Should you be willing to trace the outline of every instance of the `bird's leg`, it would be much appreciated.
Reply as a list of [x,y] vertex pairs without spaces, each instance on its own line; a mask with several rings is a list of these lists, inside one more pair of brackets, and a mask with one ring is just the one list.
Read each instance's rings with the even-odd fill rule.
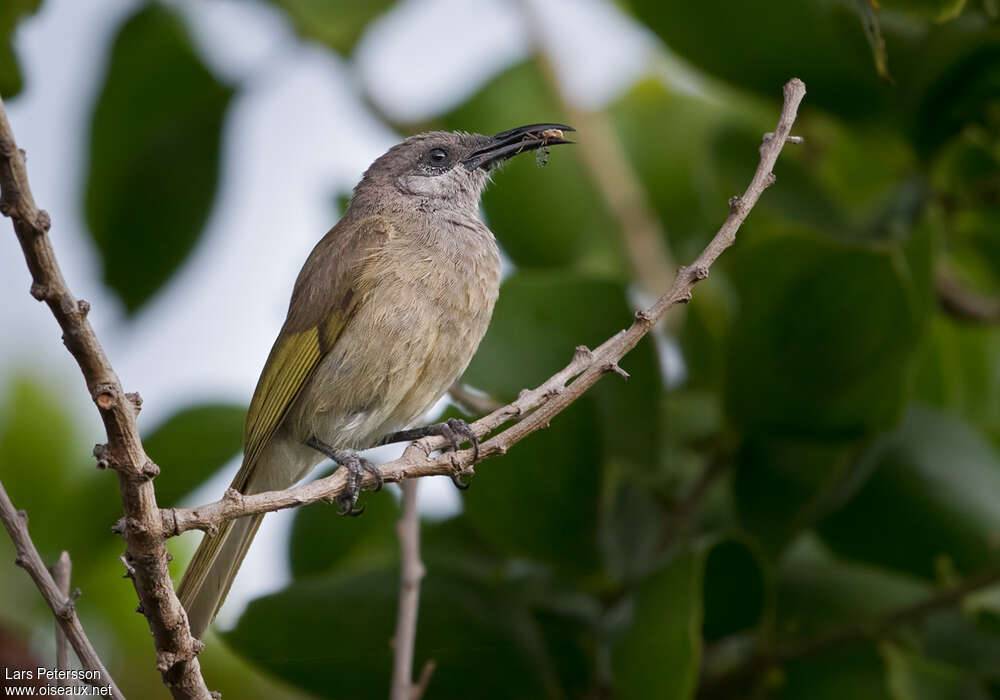
[[380,471],[368,460],[360,456],[353,450],[336,449],[313,436],[306,441],[306,445],[322,453],[339,465],[344,467],[348,472],[346,491],[337,498],[341,515],[360,516],[364,511],[364,507],[355,508],[359,496],[364,470],[375,476],[376,482],[375,492],[382,488],[384,481]]
[[[443,436],[448,442],[452,454],[457,453],[462,442],[469,442],[473,450],[473,463],[477,462],[479,457],[479,440],[466,421],[458,418],[451,418],[446,421],[418,428],[394,432],[384,437],[376,444],[381,445],[399,442],[408,442],[431,436]],[[457,488],[464,490],[468,488],[468,484],[462,481],[460,477],[461,468],[457,464],[453,457],[452,461],[455,471],[451,476],[453,482]]]

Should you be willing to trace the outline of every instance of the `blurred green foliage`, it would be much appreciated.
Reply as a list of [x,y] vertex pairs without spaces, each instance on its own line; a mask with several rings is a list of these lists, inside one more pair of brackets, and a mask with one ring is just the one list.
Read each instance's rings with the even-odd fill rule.
[[12,45],[12,36],[20,20],[25,16],[34,13],[40,6],[42,0],[5,0],[0,6],[0,95],[7,97],[19,93],[23,85],[23,78],[19,62]]
[[[429,572],[422,587],[415,665],[437,663],[426,698],[779,698],[787,700],[1000,698],[1000,591],[995,587],[886,627],[875,624],[965,577],[1000,566],[1000,326],[956,319],[940,311],[937,280],[942,273],[978,294],[1000,296],[1000,27],[996,0],[783,0],[765,3],[629,0],[626,5],[696,76],[694,91],[675,91],[653,74],[622,91],[605,110],[679,261],[693,259],[726,215],[726,199],[744,188],[756,166],[760,134],[774,128],[782,83],[797,74],[810,90],[794,131],[806,141],[783,150],[772,186],[674,325],[685,371],[669,388],[652,339],[643,342],[621,363],[632,378],[608,377],[544,429],[478,472],[457,516],[422,526],[422,553]],[[166,4],[146,3],[121,27],[114,40],[92,121],[85,211],[110,286],[133,312],[160,290],[194,248],[214,200],[225,111],[234,92],[203,65],[181,20]],[[323,504],[299,509],[289,539],[289,586],[253,602],[233,630],[211,639],[202,660],[212,686],[232,697],[384,698],[387,693],[398,584],[397,501],[381,493],[367,496],[365,517],[345,520]],[[564,366],[577,344],[595,345],[630,323],[629,266],[618,227],[578,152],[567,147],[541,171],[527,157],[512,161],[483,199],[484,214],[516,269],[504,283],[493,323],[464,380],[505,401]],[[113,480],[93,470],[80,434],[48,380],[12,372],[0,416],[0,475],[17,504],[32,513],[32,532],[47,559],[70,549],[83,617],[127,692],[162,696],[144,623],[134,614],[108,527],[119,514]],[[238,452],[242,407],[210,404],[182,410],[148,435],[147,451],[165,468],[157,483],[161,503],[175,503]],[[394,124],[404,134],[441,127],[492,133],[520,124],[568,119],[535,57],[496,74],[461,105],[418,124]],[[346,55],[389,2],[273,0],[300,34]],[[23,573],[0,566],[4,605],[0,623],[27,636],[50,620]],[[14,19],[38,3],[2,4],[0,30],[7,53]],[[0,93],[18,89],[16,62],[1,60]],[[818,644],[858,625],[878,631]],[[190,542],[171,543],[179,556]]]
[[158,290],[185,260],[198,239],[216,195],[223,118],[233,90],[219,82],[202,63],[192,47],[186,26],[170,9],[152,2],[129,19],[120,29],[112,45],[107,69],[93,113],[85,205],[88,225],[104,263],[104,281],[116,292],[129,312],[134,312]]

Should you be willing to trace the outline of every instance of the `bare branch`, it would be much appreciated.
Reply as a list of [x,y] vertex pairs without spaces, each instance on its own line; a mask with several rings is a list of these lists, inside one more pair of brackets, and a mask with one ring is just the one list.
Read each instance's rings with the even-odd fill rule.
[[408,480],[402,483],[402,515],[397,525],[397,532],[400,543],[401,557],[400,593],[396,629],[393,639],[394,661],[390,700],[412,700],[415,688],[411,680],[419,604],[420,583],[425,574],[425,568],[420,558],[419,547],[420,520],[417,505],[418,481]]
[[474,414],[483,414],[491,412],[502,407],[501,403],[492,397],[466,385],[460,381],[457,381],[450,387],[448,392],[452,400],[463,408]]
[[[56,585],[61,594],[68,600],[70,599],[71,563],[68,551],[62,551],[55,564],[48,569]],[[68,641],[57,619],[55,632],[56,640],[56,668],[62,670],[69,669]]]
[[168,557],[152,482],[159,469],[145,454],[135,420],[141,401],[137,394],[126,394],[88,320],[89,304],[72,295],[63,277],[47,233],[51,222],[48,214],[36,207],[29,186],[23,152],[18,149],[3,104],[0,99],[0,212],[11,219],[32,277],[31,295],[48,305],[63,331],[63,341],[81,369],[92,397],[104,422],[108,443],[95,448],[98,465],[115,469],[118,475],[124,512],[126,556],[135,570],[133,583],[153,636],[157,652],[157,667],[174,697],[207,700],[211,697],[202,677],[196,656],[204,646],[190,634],[186,615],[175,594],[167,569]]
[[965,287],[951,275],[942,272],[937,275],[936,282],[936,291],[939,304],[944,312],[954,318],[964,321],[981,324],[995,324],[1000,322],[1000,299],[980,294]]
[[[84,669],[97,672],[98,678],[86,681],[97,687],[110,686],[112,697],[124,700],[123,695],[106,669],[86,634],[78,618],[72,598],[61,589],[45,566],[30,537],[28,530],[26,513],[16,510],[5,489],[0,482],[0,520],[14,543],[17,554],[16,562],[28,572],[54,615],[59,630],[71,644]],[[59,664],[60,669],[68,668],[68,660],[62,659]]]
[[[776,131],[766,135],[760,148],[761,161],[747,191],[729,200],[729,216],[705,249],[690,266],[680,268],[669,289],[648,309],[637,312],[632,326],[609,339],[594,350],[579,346],[571,362],[539,387],[522,391],[518,399],[471,424],[471,429],[482,439],[511,421],[518,421],[481,444],[478,462],[506,452],[509,448],[532,433],[547,426],[552,418],[571,404],[607,373],[618,373],[620,360],[648,333],[670,306],[690,300],[693,286],[708,275],[709,268],[723,251],[734,243],[737,231],[765,189],[774,182],[773,167],[788,137],[800,103],[806,92],[802,80],[792,79],[784,87],[784,105]],[[230,489],[220,501],[193,508],[164,510],[162,529],[172,536],[193,529],[212,531],[226,520],[333,499],[343,492],[347,481],[343,470],[338,470],[329,476],[311,483],[285,490],[245,495]],[[399,459],[380,465],[384,482],[395,482],[425,476],[454,474],[456,466],[464,473],[473,473],[473,450],[460,451],[457,455],[431,454],[447,445],[443,437],[428,437],[411,444]],[[366,473],[362,485],[369,488],[375,486],[375,477]]]

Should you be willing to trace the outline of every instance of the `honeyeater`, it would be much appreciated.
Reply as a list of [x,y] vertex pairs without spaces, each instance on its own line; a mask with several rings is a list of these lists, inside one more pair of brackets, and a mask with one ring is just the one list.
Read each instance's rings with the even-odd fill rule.
[[[429,433],[475,440],[462,421],[452,421],[418,430],[403,430],[426,412],[464,372],[487,329],[500,286],[501,264],[495,237],[479,216],[479,200],[494,168],[514,155],[566,142],[562,133],[573,129],[561,124],[532,124],[489,136],[458,132],[429,132],[410,137],[378,158],[363,175],[341,220],[315,245],[296,279],[286,318],[266,362],[251,402],[245,424],[242,466],[230,486],[245,495],[291,487],[327,456],[349,472],[348,491],[339,502],[343,513],[354,513],[363,470],[378,472],[354,451],[382,443]],[[177,590],[195,636],[201,637],[222,603],[264,515],[231,520],[203,539]]]

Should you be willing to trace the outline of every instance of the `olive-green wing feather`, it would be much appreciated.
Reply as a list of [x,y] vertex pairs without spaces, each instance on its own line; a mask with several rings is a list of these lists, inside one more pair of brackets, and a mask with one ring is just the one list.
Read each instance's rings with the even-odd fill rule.
[[355,223],[343,221],[333,228],[314,248],[298,277],[285,323],[268,358],[252,399],[245,426],[243,466],[233,483],[233,488],[243,491],[259,455],[278,428],[321,358],[332,348],[353,313],[358,294],[357,285],[366,260],[383,246],[392,233],[391,224],[380,217],[371,217]]
[[[358,288],[367,263],[385,244],[392,234],[391,224],[377,216],[360,220],[347,214],[314,248],[297,279],[285,323],[266,362],[249,408],[244,437],[244,460],[231,486],[244,493],[248,490],[261,453],[277,431],[323,356],[332,349],[353,314],[357,301],[364,291]],[[260,522],[261,515],[225,523],[216,534],[206,535],[177,589],[195,635],[200,637],[223,602]]]

